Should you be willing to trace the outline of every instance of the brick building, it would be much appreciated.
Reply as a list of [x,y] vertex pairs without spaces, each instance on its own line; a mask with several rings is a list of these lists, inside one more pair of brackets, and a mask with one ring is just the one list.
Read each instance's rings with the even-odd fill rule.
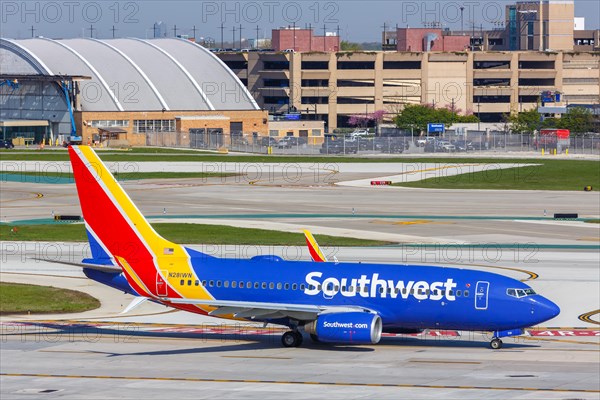
[[[178,145],[187,146],[191,131],[198,135],[219,135],[223,137],[268,133],[268,115],[258,105],[238,77],[208,50],[188,40],[180,39],[119,39],[105,40],[77,39],[55,40],[43,38],[21,40],[0,39],[0,68],[3,78],[10,75],[10,79],[19,83],[16,87],[0,88],[0,120],[47,121],[43,136],[54,141],[60,137],[71,136],[73,123],[75,128],[75,136],[81,136],[84,143],[106,137],[111,139],[111,130],[121,144],[146,145],[148,134],[157,137],[180,131]],[[9,138],[21,136],[30,132],[21,127],[2,131]],[[62,74],[79,77],[67,82]],[[40,136],[35,134],[34,140],[39,142]]]
[[280,51],[309,52],[313,51],[330,52],[335,52],[340,50],[340,37],[335,33],[326,33],[325,36],[315,36],[312,29],[302,29],[294,27],[288,27],[272,30],[272,46],[275,51]]

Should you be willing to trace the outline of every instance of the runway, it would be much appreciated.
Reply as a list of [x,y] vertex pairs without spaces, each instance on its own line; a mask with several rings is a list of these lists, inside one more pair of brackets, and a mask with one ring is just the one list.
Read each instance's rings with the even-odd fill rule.
[[[420,336],[385,336],[377,346],[328,346],[313,344],[307,337],[302,348],[281,348],[280,328],[253,324],[234,325],[230,322],[171,310],[148,302],[128,315],[119,314],[132,298],[84,278],[79,269],[41,261],[33,261],[33,257],[78,261],[88,255],[85,243],[28,243],[2,238],[1,280],[67,287],[87,292],[103,301],[100,309],[76,315],[8,316],[0,317],[0,397],[6,399],[30,397],[93,398],[242,398],[246,399],[315,398],[441,398],[598,399],[600,393],[600,315],[599,224],[551,220],[553,212],[577,212],[583,217],[598,218],[600,193],[568,192],[434,190],[392,188],[342,187],[312,177],[298,182],[276,179],[266,182],[208,180],[130,181],[123,185],[144,214],[154,216],[153,221],[181,222],[194,215],[194,223],[218,223],[293,231],[308,227],[314,232],[386,240],[398,244],[376,248],[325,248],[326,254],[344,261],[444,265],[492,271],[523,280],[562,307],[559,317],[529,331],[527,335],[507,340],[501,351],[487,349],[488,338],[479,333],[430,331]],[[74,185],[1,183],[2,222],[48,219],[52,214],[79,214]],[[309,259],[304,247],[191,246],[209,254],[228,257],[250,257],[257,254],[276,254],[288,259]],[[351,180],[368,178],[368,165],[362,169],[336,173],[336,179]]]

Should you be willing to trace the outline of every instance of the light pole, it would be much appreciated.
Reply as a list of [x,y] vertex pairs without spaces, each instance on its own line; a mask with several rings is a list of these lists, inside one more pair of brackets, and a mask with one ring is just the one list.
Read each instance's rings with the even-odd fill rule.
[[478,131],[480,131],[480,104],[479,100],[480,100],[478,97],[477,109],[478,107]]

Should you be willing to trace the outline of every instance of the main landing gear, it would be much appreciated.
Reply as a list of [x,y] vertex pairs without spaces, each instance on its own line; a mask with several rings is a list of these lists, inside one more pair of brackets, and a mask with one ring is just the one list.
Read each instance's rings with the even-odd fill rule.
[[303,337],[302,335],[299,331],[295,330],[292,330],[294,331],[288,331],[283,334],[281,340],[284,347],[300,347],[303,341]]
[[490,343],[490,347],[495,350],[503,348],[502,347],[503,343],[501,339],[497,338],[493,338]]

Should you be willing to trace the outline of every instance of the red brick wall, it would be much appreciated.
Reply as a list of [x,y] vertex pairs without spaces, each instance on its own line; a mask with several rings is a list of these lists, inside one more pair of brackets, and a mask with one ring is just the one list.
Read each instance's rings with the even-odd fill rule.
[[467,36],[442,36],[442,29],[414,28],[399,28],[397,32],[398,41],[397,46],[397,51],[410,51],[415,52],[426,51],[426,44],[424,43],[424,39],[428,33],[433,33],[437,35],[437,39],[433,40],[433,46],[431,47],[431,51],[463,51],[469,48],[470,42],[470,38]]
[[283,30],[276,29],[272,31],[272,46],[275,51],[284,51],[288,49],[292,49],[297,52],[324,51],[339,51],[340,44],[339,37],[335,36],[330,37],[314,36],[312,30],[302,29],[281,29]]
[[470,48],[470,36],[444,36],[444,51],[464,51]]

